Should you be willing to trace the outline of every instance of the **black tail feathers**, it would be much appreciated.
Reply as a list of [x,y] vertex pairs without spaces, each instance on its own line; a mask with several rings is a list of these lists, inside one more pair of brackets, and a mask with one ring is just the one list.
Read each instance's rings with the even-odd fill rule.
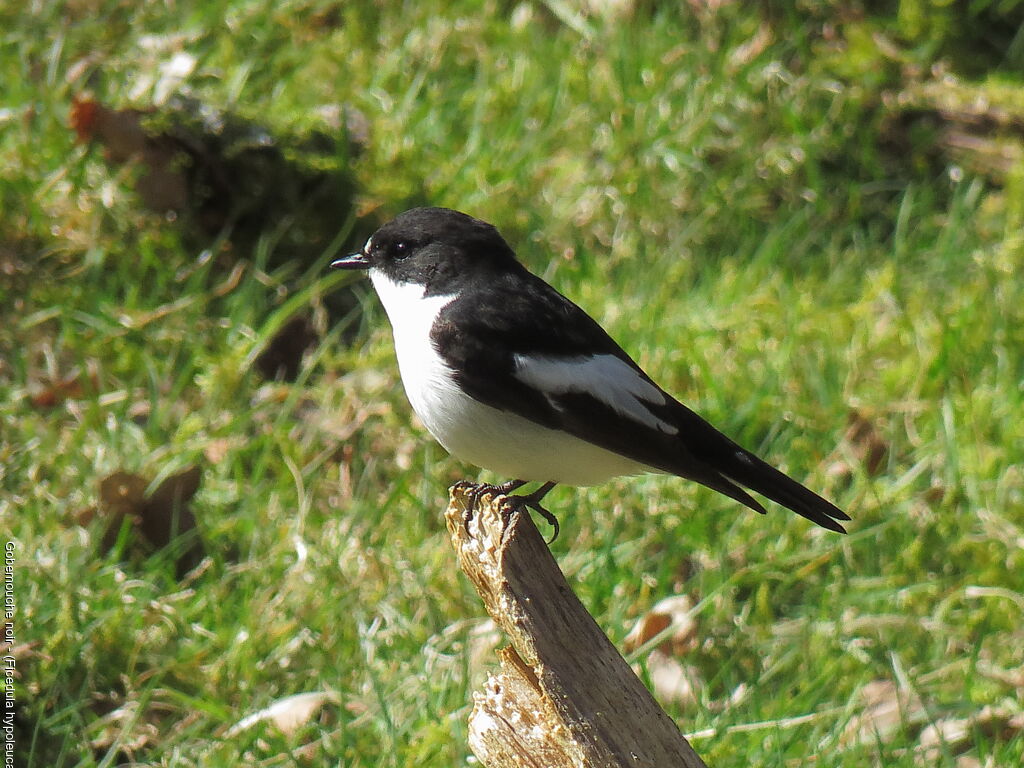
[[731,452],[731,460],[723,460],[715,467],[725,483],[734,486],[735,494],[717,487],[716,489],[764,514],[764,508],[737,486],[744,486],[788,508],[794,512],[823,527],[836,532],[845,533],[845,529],[838,521],[847,521],[851,518],[836,506],[744,449],[736,445]]
[[838,522],[850,520],[849,516],[833,504],[738,445],[691,411],[680,405],[677,415],[684,449],[684,459],[673,471],[683,476],[688,477],[732,498],[760,513],[765,514],[765,508],[744,489],[752,490],[784,506],[820,526],[844,534],[846,529]]

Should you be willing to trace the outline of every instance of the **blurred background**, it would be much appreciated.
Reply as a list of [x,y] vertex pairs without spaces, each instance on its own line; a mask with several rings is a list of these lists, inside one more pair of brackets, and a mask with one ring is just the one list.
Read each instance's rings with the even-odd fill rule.
[[442,518],[448,484],[486,476],[447,457],[410,413],[398,378],[387,319],[367,285],[326,265],[400,210],[425,204],[455,207],[496,224],[528,266],[596,317],[657,381],[728,434],[848,510],[854,521],[842,538],[773,506],[766,518],[677,478],[633,477],[590,489],[557,488],[548,499],[563,528],[552,548],[579,596],[710,765],[1020,766],[1024,754],[1024,4],[1015,0],[773,3],[552,0],[530,2],[140,1],[6,2],[0,23],[0,526],[15,560],[4,587],[14,598],[0,652],[13,660],[3,682],[18,766],[466,765],[466,716],[499,642],[453,558]]

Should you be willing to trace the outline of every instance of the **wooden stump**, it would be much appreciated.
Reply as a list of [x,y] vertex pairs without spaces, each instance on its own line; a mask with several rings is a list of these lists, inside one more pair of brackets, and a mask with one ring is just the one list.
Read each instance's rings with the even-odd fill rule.
[[573,593],[528,514],[513,511],[505,496],[484,496],[467,526],[468,486],[461,483],[451,488],[446,520],[461,567],[474,584],[489,614],[512,642],[498,652],[501,671],[487,678],[483,691],[475,693],[469,740],[472,751],[487,768],[623,768],[707,768]]

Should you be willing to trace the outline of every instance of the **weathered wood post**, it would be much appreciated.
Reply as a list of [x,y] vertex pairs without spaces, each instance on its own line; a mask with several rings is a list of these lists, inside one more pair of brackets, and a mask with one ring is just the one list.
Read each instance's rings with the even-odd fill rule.
[[488,678],[482,691],[474,694],[475,703],[470,719],[469,747],[487,768],[707,768],[573,593],[529,515],[513,511],[504,496],[483,497],[467,527],[468,487],[460,484],[452,487],[445,519],[462,568],[478,591],[489,614],[512,642],[498,652],[501,670]]

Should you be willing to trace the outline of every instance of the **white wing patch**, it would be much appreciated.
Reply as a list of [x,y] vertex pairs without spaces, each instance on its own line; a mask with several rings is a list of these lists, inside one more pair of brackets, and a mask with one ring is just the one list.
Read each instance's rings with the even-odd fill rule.
[[654,415],[644,404],[663,405],[666,401],[665,394],[641,376],[629,365],[614,355],[599,355],[564,358],[515,355],[516,378],[550,396],[574,392],[590,395],[619,414],[669,435],[678,434],[677,428]]

